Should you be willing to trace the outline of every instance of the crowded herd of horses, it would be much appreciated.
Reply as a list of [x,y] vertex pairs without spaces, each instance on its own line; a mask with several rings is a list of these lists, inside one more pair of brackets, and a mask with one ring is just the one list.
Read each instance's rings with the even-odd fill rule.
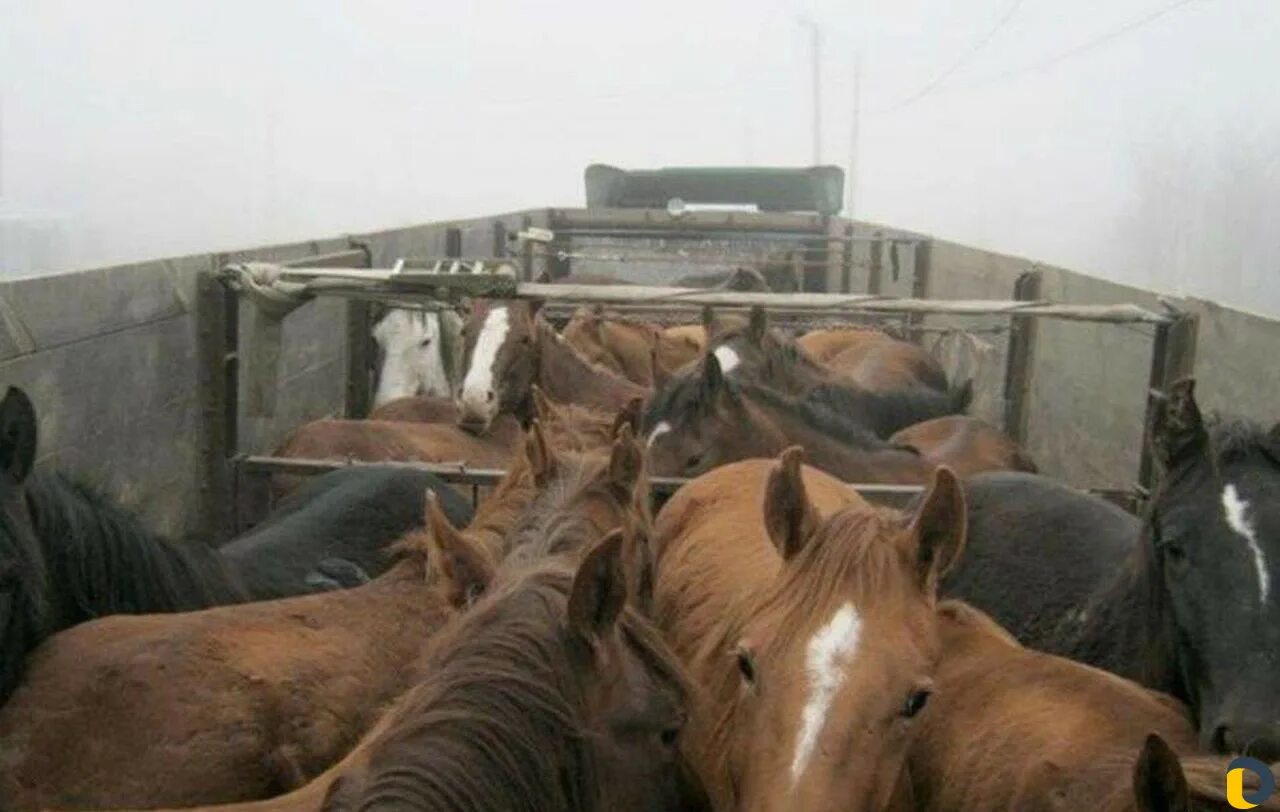
[[[111,483],[84,484],[73,472],[38,466],[38,403],[10,387],[0,410],[0,811],[216,808],[268,812],[552,810],[1128,811],[1228,810],[1226,765],[1240,753],[1270,765],[1280,754],[1280,429],[1202,414],[1189,379],[1163,396],[1148,440],[1162,475],[1141,518],[1049,477],[1003,432],[966,413],[973,393],[918,345],[869,327],[783,331],[763,311],[703,313],[700,323],[666,327],[598,308],[582,309],[558,330],[533,301],[476,300],[461,311],[389,310],[373,332],[382,352],[376,406],[367,420],[322,419],[296,428],[275,451],[281,457],[363,461],[314,478],[274,476],[270,518],[224,545],[162,537],[108,495]],[[403,461],[454,462],[506,472],[476,506],[440,479]],[[867,502],[849,482],[920,485],[905,507]],[[649,484],[655,475],[689,480],[659,504]]]

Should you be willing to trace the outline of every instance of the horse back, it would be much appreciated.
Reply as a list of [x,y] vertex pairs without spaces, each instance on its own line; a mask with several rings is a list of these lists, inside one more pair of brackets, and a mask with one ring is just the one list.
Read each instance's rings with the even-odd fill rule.
[[965,600],[990,615],[1027,646],[1053,648],[1054,631],[1063,620],[1084,611],[1087,603],[1122,571],[1137,545],[1141,523],[1138,518],[1102,499],[1038,475],[1014,472],[998,472],[975,475],[966,481],[969,527],[965,554],[943,583],[944,595]]

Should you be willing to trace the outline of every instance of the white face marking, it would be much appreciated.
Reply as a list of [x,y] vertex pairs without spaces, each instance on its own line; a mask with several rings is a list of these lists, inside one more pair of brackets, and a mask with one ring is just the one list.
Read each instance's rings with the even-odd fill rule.
[[805,771],[825,722],[827,713],[846,676],[846,669],[856,656],[861,630],[861,618],[851,603],[845,602],[827,623],[814,634],[807,646],[805,665],[810,689],[809,698],[803,710],[801,728],[797,736],[795,753],[791,766],[793,785],[797,783]]
[[712,353],[719,363],[722,373],[728,374],[734,370],[740,363],[740,358],[736,351],[726,345],[721,345]]
[[646,448],[651,449],[657,439],[663,435],[672,431],[672,427],[668,421],[660,421],[654,428],[647,439]]
[[497,413],[498,401],[494,387],[494,368],[499,350],[508,335],[510,324],[507,306],[492,307],[486,315],[480,330],[470,364],[463,381],[460,398],[462,412],[490,420]]
[[1247,515],[1250,509],[1249,504],[1240,497],[1234,484],[1227,484],[1223,491],[1222,500],[1226,520],[1231,529],[1245,540],[1253,556],[1259,588],[1260,602],[1265,605],[1269,599],[1270,576],[1264,554],[1258,543],[1255,530]]
[[373,329],[373,336],[383,350],[383,358],[374,405],[378,406],[395,399],[420,394],[445,397],[450,394],[440,338],[439,313],[396,308],[391,310]]

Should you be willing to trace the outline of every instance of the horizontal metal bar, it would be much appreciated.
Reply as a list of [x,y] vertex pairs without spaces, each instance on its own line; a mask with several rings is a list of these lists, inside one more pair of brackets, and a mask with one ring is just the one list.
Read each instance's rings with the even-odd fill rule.
[[354,291],[406,297],[412,292],[438,299],[438,290],[457,287],[472,295],[608,304],[705,305],[736,307],[762,306],[768,308],[803,310],[831,310],[849,314],[868,313],[908,313],[965,316],[1022,316],[1117,324],[1133,323],[1168,324],[1174,317],[1129,304],[1101,305],[1070,305],[1039,301],[999,300],[939,300],[916,298],[897,298],[867,294],[794,293],[761,293],[631,285],[585,285],[519,282],[502,275],[472,274],[437,274],[351,268],[294,268],[285,270],[284,277],[295,284],[304,279],[307,294],[349,296]]
[[[242,471],[249,474],[262,474],[317,475],[354,466],[389,466],[429,472],[452,484],[491,486],[500,482],[507,472],[500,469],[471,468],[464,463],[437,463],[396,461],[376,462],[357,460],[333,460],[284,458],[268,456],[245,456],[236,460]],[[849,483],[852,488],[867,498],[908,498],[922,492],[922,486],[867,483]],[[666,477],[651,477],[650,482],[654,492],[671,493],[691,480],[686,478]]]
[[283,267],[367,267],[369,256],[365,249],[359,248],[352,248],[328,253],[301,257],[280,263]]
[[555,232],[574,229],[609,229],[619,231],[638,229],[660,229],[667,235],[681,230],[696,231],[792,231],[825,234],[825,217],[815,214],[733,211],[693,210],[674,215],[665,209],[552,209],[549,213],[549,228]]

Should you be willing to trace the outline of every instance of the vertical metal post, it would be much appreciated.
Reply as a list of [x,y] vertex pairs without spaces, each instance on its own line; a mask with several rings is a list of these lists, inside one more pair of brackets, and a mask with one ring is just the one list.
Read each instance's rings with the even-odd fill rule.
[[[1038,322],[1035,318],[1026,316],[1012,316],[1011,321],[1004,386],[1004,431],[1019,444],[1025,443],[1028,434],[1030,399],[1036,340],[1038,332]],[[1040,299],[1042,287],[1042,273],[1036,269],[1021,273],[1014,285],[1013,300],[1032,302]]]
[[883,282],[883,253],[886,244],[882,232],[878,231],[874,233],[874,240],[869,243],[869,256],[867,293],[877,295],[882,294]]
[[562,229],[572,228],[573,224],[571,219],[562,215],[559,210],[553,209],[548,211],[548,228],[557,235],[544,249],[546,260],[545,272],[552,282],[563,278],[572,272],[571,259],[558,257],[558,253],[562,251],[569,253],[572,249],[572,237],[562,238],[558,232]]
[[1178,380],[1193,374],[1197,349],[1199,315],[1192,313],[1179,313],[1167,322],[1157,325],[1153,343],[1151,367],[1148,384],[1144,430],[1139,472],[1139,485],[1149,493],[1154,483],[1155,471],[1149,441],[1156,410],[1172,384]]
[[234,510],[230,461],[238,451],[238,297],[224,287],[217,274],[224,258],[218,255],[214,260],[215,268],[197,275],[196,315],[199,368],[197,388],[200,405],[201,437],[201,480],[199,506],[199,525],[211,544],[230,538],[234,531]]
[[500,219],[496,219],[492,222],[493,236],[493,249],[490,255],[495,258],[507,257],[508,253],[508,245],[507,228],[505,222]]
[[[525,240],[521,246],[520,261],[520,270],[522,281],[532,281],[535,275],[533,271],[533,258],[534,244],[532,240]],[[527,231],[532,227],[533,219],[530,215],[524,215],[521,219],[521,231]]]
[[827,291],[829,291],[833,282],[837,284],[837,290],[843,293],[850,293],[852,289],[852,275],[853,227],[852,223],[844,219],[832,217],[829,228],[828,257],[829,266]]
[[[912,298],[923,299],[927,298],[930,285],[930,278],[932,271],[932,239],[921,239],[915,244],[912,286]],[[924,313],[910,313],[907,318],[907,323],[912,327],[918,327],[924,324]]]
[[449,258],[458,258],[462,256],[462,236],[461,229],[454,227],[447,227],[445,233],[445,256]]
[[[372,407],[372,396],[377,357],[372,336],[374,321],[374,307],[371,303],[355,299],[348,299],[346,303],[346,386],[344,404],[344,415],[349,419],[365,418]],[[372,267],[372,252],[367,244],[353,242],[353,247],[360,249],[363,253],[362,267]]]

